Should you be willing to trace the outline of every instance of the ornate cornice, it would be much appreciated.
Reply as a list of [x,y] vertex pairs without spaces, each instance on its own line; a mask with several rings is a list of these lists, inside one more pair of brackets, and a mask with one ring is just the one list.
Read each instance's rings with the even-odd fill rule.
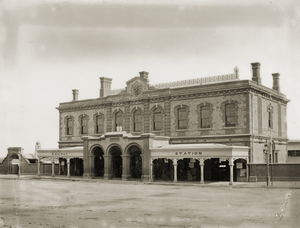
[[[120,101],[114,102],[110,99],[109,101],[103,101],[106,103],[91,105],[85,105],[82,100],[76,107],[76,103],[67,103],[57,108],[61,112],[67,112],[98,109],[105,108],[110,106],[117,107],[127,105],[134,105],[148,103],[154,103],[163,102],[167,100],[175,101],[179,100],[196,99],[202,98],[223,96],[241,94],[255,94],[267,99],[285,104],[289,103],[289,100],[272,90],[267,88],[268,91],[263,87],[256,86],[253,82],[244,80],[245,81],[239,81],[227,82],[226,85],[215,84],[203,85],[204,86],[214,86],[219,90],[213,91],[203,91],[202,85],[186,88],[179,88],[168,90],[157,90],[157,94],[151,95],[154,91],[138,98],[132,99],[125,101]],[[229,85],[233,87],[232,89],[226,89]],[[86,102],[91,104],[91,99]],[[240,86],[240,88],[233,88],[237,86]],[[62,106],[72,106],[65,108]],[[156,96],[159,95],[159,97]]]

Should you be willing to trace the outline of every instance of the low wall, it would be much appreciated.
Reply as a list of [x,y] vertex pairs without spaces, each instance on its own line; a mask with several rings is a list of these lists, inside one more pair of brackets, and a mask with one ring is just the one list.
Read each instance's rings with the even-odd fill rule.
[[[52,174],[52,164],[41,164],[40,170],[40,174],[42,175],[45,174]],[[60,165],[56,164],[54,166],[54,174],[57,175],[58,175],[59,171],[59,166]],[[37,174],[37,170],[36,168],[36,172]]]
[[[300,181],[300,164],[285,163],[279,164],[281,163],[277,163],[275,164],[269,164],[269,173],[271,180],[273,177],[273,181]],[[262,181],[266,181],[267,175],[267,164],[248,164],[249,170],[249,181],[251,182]]]

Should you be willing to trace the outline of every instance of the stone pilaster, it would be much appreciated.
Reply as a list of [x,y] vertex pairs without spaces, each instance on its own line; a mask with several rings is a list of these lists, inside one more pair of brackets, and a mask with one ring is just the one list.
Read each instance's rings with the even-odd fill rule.
[[130,169],[130,155],[122,155],[122,180],[125,181],[130,180],[131,176],[129,169]]
[[112,164],[111,160],[112,162],[112,155],[106,155],[102,156],[104,157],[104,179],[108,180],[112,179],[111,164],[112,166],[111,162]]

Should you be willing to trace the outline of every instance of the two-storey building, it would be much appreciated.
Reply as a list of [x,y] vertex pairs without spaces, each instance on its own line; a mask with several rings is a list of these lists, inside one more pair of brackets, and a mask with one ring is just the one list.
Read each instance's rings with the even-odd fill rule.
[[149,84],[148,72],[142,71],[140,75],[129,80],[125,88],[118,90],[111,90],[112,78],[100,77],[100,97],[95,99],[78,100],[78,90],[73,90],[73,101],[60,103],[59,108],[59,150],[39,150],[39,158],[46,157],[60,158],[60,169],[59,174],[80,175],[92,178],[97,176],[109,179],[116,177],[125,180],[140,178],[144,181],[156,179],[171,180],[220,181],[242,181],[251,180],[246,164],[266,162],[267,155],[264,151],[264,145],[272,138],[277,148],[270,153],[270,161],[276,163],[285,162],[287,157],[286,144],[287,140],[286,108],[289,101],[280,91],[279,74],[273,74],[273,88],[267,88],[261,84],[260,63],[252,63],[253,76],[251,80],[240,80],[238,68],[231,74],[185,80],[154,85]]

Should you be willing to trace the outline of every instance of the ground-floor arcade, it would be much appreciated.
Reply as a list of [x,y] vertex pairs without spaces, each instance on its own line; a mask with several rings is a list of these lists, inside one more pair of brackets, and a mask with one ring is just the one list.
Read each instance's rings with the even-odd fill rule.
[[[236,181],[246,180],[248,175],[247,165],[248,157],[248,147],[238,146],[230,146],[219,144],[178,144],[176,145],[166,145],[156,148],[151,148],[150,177],[150,181],[154,181],[156,177],[168,178],[176,182],[179,180],[196,181],[200,181],[200,183],[204,183],[204,181],[229,181],[231,185]],[[159,171],[163,164],[162,175]]]
[[[41,149],[37,150],[38,164],[38,175],[43,175],[43,173],[41,167],[41,160],[44,158],[50,158],[52,166],[51,167],[51,176],[55,176],[56,174],[61,175],[66,175],[67,177],[74,176],[79,176],[83,175],[83,169],[84,165],[83,156],[83,147],[72,147],[74,148],[54,149]],[[55,161],[58,160],[58,173],[55,174]]]
[[[39,164],[42,157],[51,157],[59,160],[59,175],[76,176],[82,176],[85,178],[94,178],[131,180],[154,181],[158,180],[185,181],[196,181],[200,183],[204,183],[204,181],[229,181],[231,185],[235,181],[247,181],[247,171],[248,154],[249,148],[242,146],[229,146],[221,144],[169,144],[169,138],[152,134],[144,134],[137,136],[132,135],[125,132],[113,132],[97,137],[93,137],[87,136],[83,137],[83,147],[77,147],[52,150],[38,150]],[[52,174],[54,177],[54,161],[52,164]],[[40,171],[37,172],[41,175]]]
[[87,157],[87,161],[85,165],[84,176],[92,178],[103,178],[108,180],[113,179],[131,180],[142,179],[146,179],[148,169],[147,168],[147,164],[145,161],[147,160],[146,153],[143,154],[142,144],[134,142],[128,142],[128,144],[118,143],[114,143],[106,145],[105,143],[98,143],[93,144],[88,151],[88,154],[84,157]]

